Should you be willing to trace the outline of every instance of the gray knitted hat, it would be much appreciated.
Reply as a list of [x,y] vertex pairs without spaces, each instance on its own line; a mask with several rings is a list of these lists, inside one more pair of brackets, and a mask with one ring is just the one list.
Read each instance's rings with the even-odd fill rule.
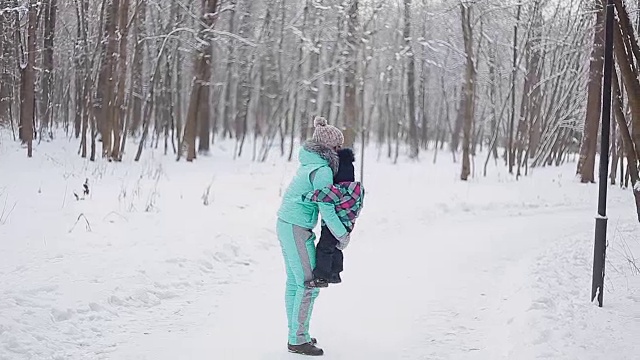
[[331,148],[335,148],[343,145],[344,141],[344,136],[342,132],[337,128],[329,124],[325,118],[317,116],[314,120],[314,127],[315,129],[312,138],[315,141],[327,146]]

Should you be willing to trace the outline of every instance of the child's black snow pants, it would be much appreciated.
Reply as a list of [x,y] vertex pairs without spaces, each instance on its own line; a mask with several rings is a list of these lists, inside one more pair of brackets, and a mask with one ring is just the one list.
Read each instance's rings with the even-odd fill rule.
[[321,226],[321,235],[316,250],[316,265],[313,276],[331,281],[332,280],[339,279],[339,273],[343,271],[343,252],[336,247],[338,241],[330,231],[327,226]]

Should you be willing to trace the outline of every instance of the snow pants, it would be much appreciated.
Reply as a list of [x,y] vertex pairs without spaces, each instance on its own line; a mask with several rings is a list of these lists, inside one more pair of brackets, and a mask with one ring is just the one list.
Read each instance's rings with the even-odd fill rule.
[[314,269],[314,273],[315,277],[329,280],[339,278],[339,273],[343,271],[343,252],[336,247],[338,245],[338,241],[328,228],[327,226],[321,226],[321,235],[316,248],[316,265]]
[[278,219],[277,224],[277,234],[282,250],[287,275],[285,293],[285,302],[288,324],[288,342],[292,345],[298,345],[310,342],[309,325],[314,303],[319,293],[319,288],[306,288],[304,283],[313,279],[313,270],[315,266],[316,255],[315,250],[315,235],[312,230],[290,224]]

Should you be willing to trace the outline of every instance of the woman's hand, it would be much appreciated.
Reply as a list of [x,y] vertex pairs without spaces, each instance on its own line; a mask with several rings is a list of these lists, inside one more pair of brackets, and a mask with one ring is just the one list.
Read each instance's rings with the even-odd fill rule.
[[338,240],[338,244],[336,246],[337,249],[341,250],[345,250],[348,245],[350,241],[350,233],[347,233],[346,235],[340,238],[335,238]]

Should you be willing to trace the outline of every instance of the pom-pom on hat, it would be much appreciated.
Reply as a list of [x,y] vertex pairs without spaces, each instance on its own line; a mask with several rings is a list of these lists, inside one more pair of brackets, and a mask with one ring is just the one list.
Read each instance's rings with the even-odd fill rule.
[[335,148],[343,145],[344,141],[344,136],[342,132],[337,128],[329,124],[325,118],[317,116],[314,120],[314,132],[312,138],[315,141],[331,148]]

